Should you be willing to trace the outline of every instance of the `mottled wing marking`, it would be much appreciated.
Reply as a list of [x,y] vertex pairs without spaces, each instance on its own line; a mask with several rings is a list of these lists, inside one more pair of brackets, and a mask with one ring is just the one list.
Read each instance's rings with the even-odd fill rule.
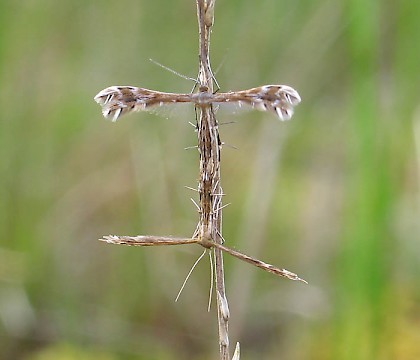
[[238,92],[241,96],[238,100],[242,102],[247,103],[256,109],[264,111],[270,111],[275,113],[281,121],[290,120],[294,112],[294,107],[300,103],[301,99],[297,91],[291,87],[286,85],[265,85],[260,87]]
[[159,100],[161,93],[147,89],[130,86],[111,86],[99,92],[94,98],[97,103],[101,105],[103,114],[105,118],[110,118],[113,122],[117,121],[119,117],[133,111],[141,111],[152,106],[157,106],[161,104],[161,100]]
[[297,91],[286,85],[266,85],[242,91],[210,94],[206,93],[182,94],[165,93],[131,86],[112,86],[105,89],[98,93],[94,98],[96,102],[102,106],[102,112],[105,118],[109,118],[116,122],[120,116],[133,111],[141,111],[153,106],[159,106],[165,103],[184,102],[191,102],[200,105],[212,103],[237,102],[240,104],[245,103],[259,110],[270,111],[276,114],[280,120],[290,120],[294,111],[294,106],[300,103],[301,99]]

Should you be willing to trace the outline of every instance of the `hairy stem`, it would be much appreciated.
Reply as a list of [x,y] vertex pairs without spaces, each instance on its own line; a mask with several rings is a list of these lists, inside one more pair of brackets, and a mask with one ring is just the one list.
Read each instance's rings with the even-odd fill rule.
[[[220,158],[221,144],[218,127],[212,104],[198,104],[200,112],[198,123],[198,148],[200,155],[200,178],[198,188],[200,200],[199,206],[200,210],[200,219],[194,237],[204,241],[208,240],[218,244],[222,243],[221,231],[222,215],[222,190],[220,182]],[[215,0],[197,0],[197,12],[199,28],[199,72],[198,79],[199,93],[213,94],[213,84],[215,80],[211,68],[209,54],[210,36],[214,18],[214,8]],[[219,342],[220,360],[229,360],[229,347],[228,324],[229,316],[228,305],[225,292],[223,254],[220,248],[214,247],[215,277],[218,313]]]

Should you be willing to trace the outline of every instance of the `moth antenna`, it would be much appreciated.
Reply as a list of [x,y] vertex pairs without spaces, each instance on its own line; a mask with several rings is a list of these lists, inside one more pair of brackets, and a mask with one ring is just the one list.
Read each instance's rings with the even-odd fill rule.
[[217,75],[219,71],[220,71],[223,66],[225,62],[227,57],[227,53],[225,53],[221,61],[214,72],[214,75]]
[[226,122],[223,122],[219,123],[219,126],[226,125],[235,124],[238,122],[236,121],[230,121]]
[[184,75],[162,64],[153,59],[150,58],[149,61],[150,61],[156,65],[178,76],[187,80],[190,80],[195,82],[196,83],[197,83],[197,79],[192,78]]
[[212,74],[213,81],[216,86],[216,90],[214,90],[213,94],[217,93],[220,89],[220,86],[217,80],[216,79],[214,74]]
[[207,250],[206,248],[204,251],[195,262],[190,270],[187,275],[179,291],[175,300],[175,302],[177,302],[187,282],[193,271],[197,265],[204,256]]
[[233,145],[223,142],[222,141],[221,145],[224,146],[231,148],[235,150],[239,150],[239,148]]
[[199,85],[199,81],[198,76],[195,80],[194,78],[195,83],[190,93],[192,94],[196,90],[198,83]]

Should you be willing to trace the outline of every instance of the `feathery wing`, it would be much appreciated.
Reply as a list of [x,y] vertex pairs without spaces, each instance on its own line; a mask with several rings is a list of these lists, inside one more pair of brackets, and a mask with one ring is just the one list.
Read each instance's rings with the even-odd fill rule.
[[109,118],[116,122],[120,116],[133,111],[141,111],[154,106],[158,106],[169,103],[186,102],[192,102],[199,106],[214,103],[231,103],[236,102],[240,104],[244,103],[249,105],[256,109],[266,111],[270,111],[276,114],[280,120],[290,120],[294,111],[294,106],[300,103],[301,99],[297,91],[291,87],[286,85],[266,85],[242,91],[210,94],[205,92],[200,92],[188,94],[165,93],[132,86],[111,86],[99,92],[94,99],[102,108],[102,112],[105,118]]

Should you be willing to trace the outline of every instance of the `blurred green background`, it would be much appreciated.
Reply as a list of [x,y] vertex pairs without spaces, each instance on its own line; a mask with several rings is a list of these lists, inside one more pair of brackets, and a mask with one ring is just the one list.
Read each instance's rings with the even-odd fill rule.
[[[218,359],[217,326],[214,304],[210,314],[206,311],[210,277],[208,258],[199,263],[178,303],[173,301],[188,270],[201,252],[200,247],[134,248],[108,245],[95,240],[105,234],[148,234],[187,236],[193,234],[198,216],[190,198],[197,196],[183,186],[196,186],[198,175],[198,153],[184,148],[195,145],[194,112],[189,105],[132,115],[115,124],[104,120],[92,96],[109,85],[135,85],[163,91],[189,92],[193,84],[149,62],[149,57],[194,78],[198,67],[198,43],[195,1],[155,1],[5,0],[0,2],[0,359],[48,360],[183,359]],[[231,311],[231,342],[241,341],[242,359],[352,359],[420,359],[420,208],[419,185],[420,153],[420,20],[420,1],[338,1],[218,0],[212,42],[212,63],[222,90],[245,89],[264,84],[288,84],[299,90],[303,100],[291,122],[281,123],[271,114],[220,107],[219,122],[237,122],[220,128],[225,144],[222,156],[222,177],[225,194],[224,233],[228,245],[299,274],[309,282],[309,286],[280,279],[225,256],[227,292]]]

